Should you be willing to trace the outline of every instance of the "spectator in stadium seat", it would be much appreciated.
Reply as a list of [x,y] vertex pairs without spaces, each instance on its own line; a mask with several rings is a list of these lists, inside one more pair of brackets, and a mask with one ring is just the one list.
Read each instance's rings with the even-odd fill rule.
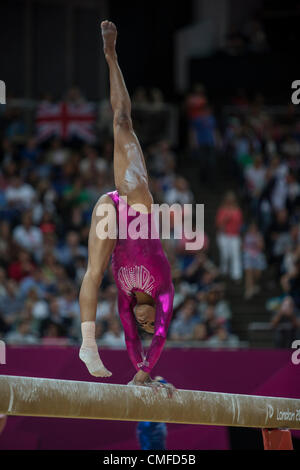
[[195,326],[201,322],[198,315],[196,302],[194,298],[187,298],[184,302],[182,307],[178,311],[176,319],[171,323],[170,332],[170,338],[173,340],[189,340],[193,338]]
[[149,102],[146,90],[143,86],[138,86],[134,92],[132,96],[132,103],[134,107],[143,107],[148,105],[150,103]]
[[116,317],[110,319],[108,325],[108,329],[103,335],[101,340],[101,344],[109,346],[118,348],[121,347],[126,347],[125,340],[124,332],[123,332],[119,321]]
[[286,179],[288,172],[288,168],[286,162],[277,155],[271,159],[269,167],[273,183],[270,196],[270,200],[273,208],[275,211],[279,211],[285,209],[288,192],[288,187]]
[[70,326],[70,323],[66,322],[62,314],[60,306],[57,298],[53,296],[49,300],[49,306],[48,315],[46,318],[42,319],[39,325],[39,330],[41,337],[44,337],[50,324],[54,324],[58,325],[62,336],[65,336],[67,328]]
[[218,270],[214,264],[208,257],[206,253],[201,250],[195,254],[188,257],[188,253],[186,253],[185,262],[183,267],[183,275],[184,279],[191,283],[197,283],[202,284],[203,280],[203,276],[206,272],[211,274],[211,281],[215,280],[219,274]]
[[254,216],[258,216],[258,206],[261,194],[265,184],[266,180],[266,170],[263,164],[262,156],[259,153],[255,158],[253,164],[248,166],[245,171],[245,177],[248,190],[249,194],[251,198],[251,203],[253,214]]
[[44,334],[44,335],[41,340],[41,344],[45,346],[66,346],[70,344],[70,343],[69,339],[65,336],[64,337],[63,332],[60,326],[56,323],[49,322],[49,323]]
[[71,231],[67,234],[65,243],[56,251],[56,257],[60,263],[66,266],[72,264],[73,260],[76,256],[80,256],[87,257],[87,247],[80,245],[80,237],[75,231]]
[[3,263],[7,264],[10,260],[10,250],[12,241],[11,240],[11,226],[9,222],[5,220],[3,220],[0,224],[0,261]]
[[259,283],[261,276],[262,271],[266,269],[266,261],[265,256],[263,252],[264,246],[264,241],[262,236],[258,230],[257,224],[254,222],[252,222],[249,227],[244,237],[243,250],[244,264],[245,276],[245,298],[249,299],[255,295],[260,290]]
[[12,261],[8,266],[7,272],[10,278],[18,282],[22,281],[25,278],[32,275],[35,269],[35,267],[32,261],[32,256],[25,250],[16,250],[15,256],[13,257]]
[[292,157],[299,158],[300,156],[300,144],[297,139],[292,136],[293,135],[288,135],[286,139],[283,142],[281,146],[281,152],[287,157]]
[[300,258],[297,258],[294,263],[295,267],[292,271],[291,273],[284,275],[281,279],[281,284],[284,290],[293,300],[297,308],[300,309]]
[[220,139],[217,129],[216,121],[211,108],[206,102],[203,105],[202,111],[198,113],[198,116],[190,119],[190,135],[193,158],[197,160],[200,168],[199,177],[202,182],[214,186],[216,163],[216,148]]
[[300,184],[297,177],[296,173],[290,170],[286,177],[286,182],[288,187],[286,204],[289,212],[292,216],[294,212],[297,205],[300,201]]
[[63,192],[64,203],[66,211],[67,212],[74,207],[84,205],[89,205],[91,201],[91,197],[82,177],[76,177],[71,183],[66,186]]
[[38,340],[37,336],[32,333],[31,328],[31,323],[29,320],[25,319],[20,322],[16,328],[16,330],[14,331],[9,332],[5,337],[5,341],[10,344],[25,344],[29,345],[38,344]]
[[224,322],[224,324],[228,324],[232,315],[231,309],[230,308],[228,302],[224,300],[223,295],[224,297],[224,288],[222,284],[216,284],[211,286],[211,288],[205,293],[204,298],[200,304],[199,310],[200,316],[204,315],[208,307],[213,307],[214,317],[219,321]]
[[208,339],[208,334],[206,326],[204,323],[199,323],[201,324],[196,325],[194,331],[194,335],[193,339],[200,342],[205,341]]
[[10,141],[15,142],[21,142],[25,138],[26,130],[24,121],[22,118],[22,110],[15,106],[7,106],[4,113],[4,118],[6,122],[4,133],[5,137],[7,137]]
[[76,288],[69,284],[62,288],[61,289],[61,295],[57,299],[58,304],[61,317],[63,318],[66,325],[71,325],[74,319],[78,317],[80,312],[78,298],[78,292]]
[[[23,163],[25,163],[25,167],[30,168],[37,164],[38,158],[40,154],[40,151],[38,147],[36,138],[34,137],[30,137],[25,144],[24,148],[21,152],[21,158],[23,159]],[[23,169],[24,171],[24,166]]]
[[70,154],[70,149],[64,146],[64,145],[60,138],[54,137],[50,143],[50,149],[46,152],[45,157],[45,161],[49,163],[52,167],[55,175],[59,175],[62,166],[66,163],[69,158]]
[[205,308],[201,316],[201,323],[205,326],[207,334],[207,338],[209,338],[214,335],[219,325],[223,325],[225,324],[225,320],[221,318],[217,318],[216,313],[216,309],[214,305],[208,304]]
[[299,311],[297,311],[295,303],[292,297],[286,296],[282,302],[278,310],[275,314],[271,320],[271,325],[275,331],[274,338],[275,346],[278,348],[290,348],[293,341],[297,338],[297,334],[300,324],[299,315]]
[[31,208],[33,204],[35,197],[35,190],[31,185],[24,182],[20,175],[14,175],[10,180],[9,184],[5,192],[5,197],[8,204],[9,208],[13,209],[22,210]]
[[288,277],[292,275],[295,271],[297,262],[300,257],[300,252],[299,235],[300,231],[298,226],[294,226],[293,229],[293,234],[297,233],[297,241],[296,243],[293,239],[293,244],[286,250],[282,263],[282,270],[284,274],[283,275],[281,279],[281,284],[282,286],[282,281],[286,276]]
[[175,167],[175,163],[176,159],[174,152],[171,150],[169,142],[165,140],[163,140],[156,145],[149,149],[150,155],[151,153],[151,158],[149,158],[149,168],[150,172],[154,177],[161,178],[167,176],[169,180],[171,175],[172,178]]
[[188,182],[185,178],[181,176],[177,176],[175,182],[174,188],[168,190],[165,196],[165,202],[170,205],[175,204],[173,203],[178,203],[182,205],[187,204],[191,204],[193,201],[193,195],[190,189],[189,183]]
[[218,231],[217,240],[219,249],[221,265],[220,268],[221,273],[225,275],[230,274],[231,278],[236,281],[240,281],[242,277],[241,246],[241,239],[240,234],[243,222],[243,217],[242,212],[238,205],[235,194],[232,192],[228,192],[217,212],[216,219],[216,224]]
[[239,340],[237,336],[233,334],[230,334],[227,330],[223,325],[219,325],[216,330],[213,336],[210,337],[207,341],[207,345],[210,347],[218,348],[225,347],[239,347]]
[[80,170],[82,174],[86,174],[91,173],[95,175],[95,173],[106,173],[108,166],[107,161],[103,158],[100,157],[97,152],[94,148],[86,144],[83,150],[84,154],[84,158],[83,159],[80,163]]
[[164,109],[165,104],[163,92],[158,88],[152,88],[150,91],[150,93],[151,105],[153,109],[158,110]]
[[284,255],[291,244],[291,238],[290,229],[291,227],[288,216],[288,213],[286,209],[280,209],[275,214],[275,219],[271,225],[269,229],[270,234],[271,254],[271,261],[274,265],[276,270],[277,275],[279,275],[281,271],[281,263]]
[[259,54],[266,53],[269,49],[266,33],[260,21],[252,19],[253,20],[248,21],[244,29],[244,32],[246,36],[248,44],[247,45],[250,51],[254,53]]
[[16,243],[21,247],[33,254],[38,253],[42,248],[43,240],[43,236],[41,230],[37,227],[33,225],[32,220],[32,216],[31,212],[25,212],[22,217],[22,223],[15,228],[13,232],[13,238]]
[[7,279],[4,285],[4,291],[1,296],[0,301],[0,309],[3,313],[4,318],[7,323],[11,324],[16,321],[17,315],[22,308],[23,300],[19,298],[18,293],[18,286],[17,282],[12,279]]

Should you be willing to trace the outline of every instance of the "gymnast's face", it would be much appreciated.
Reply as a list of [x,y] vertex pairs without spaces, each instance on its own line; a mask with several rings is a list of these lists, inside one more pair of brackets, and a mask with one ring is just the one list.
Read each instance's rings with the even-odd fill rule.
[[141,305],[136,305],[134,308],[134,312],[136,319],[138,323],[141,327],[144,330],[148,333],[153,334],[154,332],[154,327],[155,317],[156,311],[154,307],[146,304],[139,304]]

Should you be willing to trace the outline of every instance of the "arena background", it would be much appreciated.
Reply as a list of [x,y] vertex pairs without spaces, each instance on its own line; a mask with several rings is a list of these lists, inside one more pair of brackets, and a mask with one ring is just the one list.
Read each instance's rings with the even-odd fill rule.
[[[292,342],[299,337],[300,279],[300,107],[292,103],[292,82],[298,79],[298,57],[300,6],[298,1],[228,0],[198,0],[175,3],[168,0],[157,2],[86,0],[2,0],[0,7],[0,79],[6,83],[7,104],[0,107],[0,337],[7,345],[6,365],[0,364],[0,373],[84,380],[93,380],[77,357],[81,339],[78,294],[87,259],[87,240],[91,211],[100,194],[113,189],[112,166],[112,116],[108,98],[109,87],[100,34],[100,22],[109,17],[118,27],[118,56],[133,103],[134,126],[142,144],[151,180],[151,188],[156,202],[205,204],[205,245],[200,252],[187,252],[182,243],[174,238],[163,243],[171,264],[175,288],[174,314],[165,351],[154,371],[180,388],[293,397],[299,397],[298,368],[292,361]],[[32,448],[137,449],[136,423],[89,422],[10,417],[0,439],[0,449]],[[116,308],[116,290],[109,269],[100,292],[97,319],[97,340],[107,364],[113,372],[112,383],[128,383],[134,372],[124,348],[124,339]],[[230,429],[169,425],[169,449],[263,448],[260,433],[255,430]],[[233,224],[222,225],[222,215],[230,207],[235,213]],[[294,433],[294,446],[298,447],[297,433]]]

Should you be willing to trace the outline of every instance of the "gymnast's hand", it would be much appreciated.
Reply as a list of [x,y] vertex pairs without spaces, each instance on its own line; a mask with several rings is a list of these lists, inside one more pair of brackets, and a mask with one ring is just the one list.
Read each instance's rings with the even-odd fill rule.
[[153,380],[148,373],[145,372],[141,370],[137,372],[137,373],[133,378],[131,382],[127,385],[145,386],[149,387],[153,389],[155,393],[162,389],[166,389],[168,394],[168,397],[171,398],[174,394],[176,392],[176,388],[171,384],[164,381],[161,377],[157,377]]
[[128,385],[147,386],[148,384],[152,382],[152,380],[149,374],[141,370],[139,370],[135,375],[132,380],[128,383]]

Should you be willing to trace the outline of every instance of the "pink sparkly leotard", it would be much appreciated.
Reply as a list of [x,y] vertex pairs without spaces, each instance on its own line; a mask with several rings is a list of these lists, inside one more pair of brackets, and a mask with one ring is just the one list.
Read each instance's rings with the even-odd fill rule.
[[[165,342],[170,321],[172,316],[174,291],[169,264],[156,231],[156,238],[150,237],[152,226],[153,235],[154,218],[152,213],[145,214],[137,212],[120,197],[117,191],[108,193],[115,205],[119,231],[115,247],[112,256],[112,268],[114,277],[118,290],[118,306],[120,318],[124,329],[126,344],[129,356],[136,370],[141,369],[146,372],[150,373],[160,356]],[[146,293],[152,297],[156,304],[156,313],[153,339],[146,355],[144,355],[133,310],[137,302],[133,291],[140,291]],[[140,222],[138,231],[143,232],[143,238],[134,239],[130,228],[131,223]],[[120,235],[122,223],[122,235]]]

